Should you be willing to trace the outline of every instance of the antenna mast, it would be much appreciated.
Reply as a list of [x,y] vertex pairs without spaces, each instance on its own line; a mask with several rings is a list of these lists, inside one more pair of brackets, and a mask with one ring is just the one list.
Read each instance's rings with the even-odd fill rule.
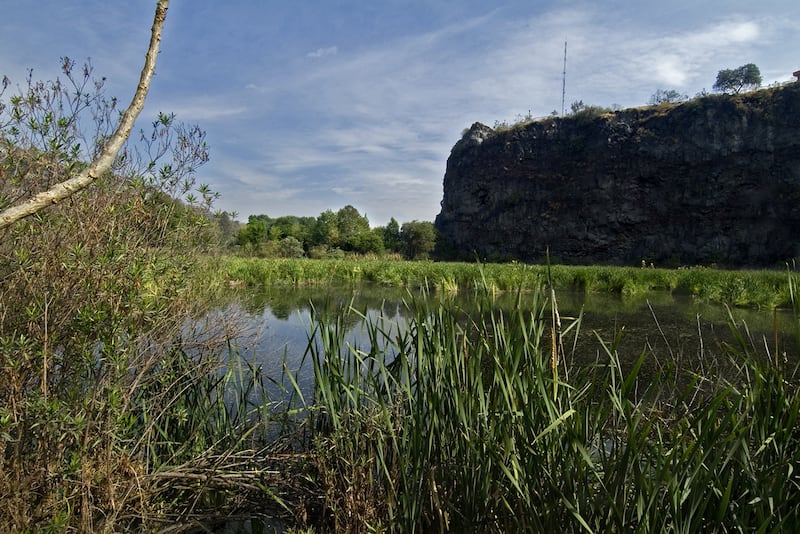
[[565,112],[565,91],[566,75],[567,53],[567,42],[565,39],[564,54],[564,59],[562,81],[562,104],[561,115],[563,116]]

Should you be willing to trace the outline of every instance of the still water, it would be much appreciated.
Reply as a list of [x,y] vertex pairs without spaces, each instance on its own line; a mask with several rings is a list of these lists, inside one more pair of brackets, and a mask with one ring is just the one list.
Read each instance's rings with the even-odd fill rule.
[[[564,339],[567,356],[577,365],[593,363],[604,358],[603,342],[609,345],[617,338],[616,350],[623,364],[635,361],[644,351],[647,355],[644,376],[675,362],[711,375],[732,364],[722,347],[727,343],[737,347],[737,339],[731,334],[730,317],[734,320],[752,353],[795,364],[798,353],[798,320],[790,310],[729,309],[724,306],[699,302],[690,296],[657,292],[634,298],[603,294],[590,294],[562,291],[557,293],[558,308],[565,328],[573,318],[581,317],[580,329],[573,329]],[[357,288],[273,288],[260,292],[241,290],[231,291],[220,305],[203,321],[211,332],[225,331],[232,349],[249,361],[261,366],[265,374],[286,385],[286,373],[294,374],[304,396],[308,399],[313,390],[313,368],[303,361],[312,327],[312,308],[334,310],[351,306],[372,320],[382,316],[396,328],[403,328],[407,318],[406,302],[423,297],[421,293],[403,289],[364,285]],[[358,314],[349,314],[347,341],[363,349],[368,345],[363,323]],[[511,310],[516,304],[516,294],[499,294],[496,299],[498,309]],[[472,296],[468,292],[453,297],[461,308],[469,311]],[[522,295],[522,306],[533,306],[533,295]]]

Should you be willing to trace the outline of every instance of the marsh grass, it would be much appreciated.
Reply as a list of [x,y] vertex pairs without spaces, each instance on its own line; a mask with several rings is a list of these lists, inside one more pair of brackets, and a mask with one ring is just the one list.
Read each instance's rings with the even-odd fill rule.
[[345,339],[342,316],[316,312],[308,349],[315,373],[314,448],[327,527],[335,531],[634,532],[788,532],[800,526],[800,396],[795,365],[763,356],[763,345],[750,337],[746,327],[729,318],[734,341],[722,347],[725,362],[734,371],[723,379],[710,365],[702,372],[666,365],[654,379],[638,374],[651,354],[644,350],[633,365],[623,369],[616,348],[621,338],[598,340],[598,357],[593,366],[571,367],[570,338],[580,326],[580,319],[560,319],[552,292],[539,288],[532,305],[505,313],[492,306],[492,291],[477,291],[477,311],[467,313],[447,300],[409,299],[413,317],[405,329],[385,319],[367,321],[369,343],[361,348]]
[[[52,328],[53,298],[31,301],[21,314],[7,314],[1,344],[0,458],[0,518],[12,530],[91,531],[208,529],[227,519],[281,518],[300,527],[311,525],[318,531],[669,531],[787,531],[797,526],[800,489],[797,418],[800,407],[795,369],[796,354],[778,354],[730,317],[732,336],[719,362],[699,353],[700,365],[659,362],[655,377],[641,373],[652,354],[646,349],[632,365],[622,363],[617,350],[621,339],[598,339],[595,363],[577,365],[574,342],[582,320],[560,316],[554,288],[585,283],[590,287],[624,288],[626,271],[551,267],[549,274],[534,267],[396,262],[226,262],[201,273],[237,271],[239,281],[290,285],[387,280],[423,289],[436,286],[441,298],[429,299],[410,291],[406,304],[412,316],[404,321],[366,315],[349,304],[315,308],[305,360],[314,367],[314,397],[304,397],[295,372],[284,363],[282,376],[271,376],[233,342],[240,335],[212,316],[210,326],[183,322],[195,307],[163,305],[197,297],[181,262],[154,259],[134,264],[111,255],[97,259],[103,277],[84,289],[83,303],[103,294],[114,305],[118,287],[130,293],[130,311],[87,306],[71,313],[77,325],[58,344]],[[35,293],[56,277],[20,268],[13,272]],[[515,292],[518,304],[508,312],[497,305],[497,292]],[[367,341],[361,346],[347,334],[354,323],[364,321]],[[787,286],[800,332],[795,275],[789,272]],[[42,330],[35,339],[9,321],[25,319]],[[472,292],[476,307],[461,308],[452,293]],[[84,274],[64,268],[58,275],[78,287]],[[667,284],[673,272],[645,269],[657,284]],[[206,290],[223,289],[223,279],[211,279]],[[24,287],[16,284],[4,287],[5,296]],[[701,270],[695,282],[705,284]]]
[[534,291],[546,279],[550,285],[561,290],[577,290],[589,293],[607,293],[633,297],[656,291],[688,294],[704,301],[743,307],[787,308],[792,305],[786,272],[775,270],[746,270],[730,271],[700,267],[684,269],[643,268],[635,267],[541,265],[456,263],[347,258],[336,260],[283,259],[252,259],[233,257],[222,257],[213,259],[215,263],[213,281],[223,276],[229,283],[263,287],[279,285],[301,286],[342,285],[366,283],[417,288],[429,287],[445,291],[473,291],[487,285],[497,291]]

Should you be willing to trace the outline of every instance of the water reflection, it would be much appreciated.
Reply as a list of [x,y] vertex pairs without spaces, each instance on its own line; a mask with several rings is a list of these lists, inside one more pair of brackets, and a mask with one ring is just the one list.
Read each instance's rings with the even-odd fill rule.
[[[558,306],[565,325],[573,318],[581,317],[579,335],[565,339],[566,353],[577,364],[590,364],[604,357],[600,339],[610,345],[618,337],[617,350],[623,365],[632,363],[645,351],[649,362],[641,378],[652,375],[656,370],[678,362],[684,367],[712,370],[731,365],[723,354],[722,345],[737,343],[729,328],[729,312],[737,323],[746,325],[746,337],[757,353],[780,359],[798,357],[797,324],[792,312],[784,311],[734,309],[698,302],[688,296],[656,292],[635,299],[605,294],[588,294],[562,291],[557,294]],[[232,332],[240,332],[233,339],[235,350],[247,359],[260,364],[267,375],[277,379],[287,372],[295,373],[304,395],[308,399],[313,389],[313,368],[302,364],[312,326],[311,309],[333,312],[353,307],[370,318],[382,318],[404,327],[407,311],[406,302],[424,297],[420,292],[375,286],[362,286],[358,288],[271,288],[264,292],[233,291],[227,297],[227,302],[213,313],[214,321],[224,321]],[[350,314],[345,317],[348,341],[364,349],[368,342],[360,314]],[[500,293],[496,298],[497,309],[509,311],[516,305],[517,295]],[[469,314],[473,297],[468,293],[447,296]],[[532,296],[522,294],[521,306],[534,306]]]

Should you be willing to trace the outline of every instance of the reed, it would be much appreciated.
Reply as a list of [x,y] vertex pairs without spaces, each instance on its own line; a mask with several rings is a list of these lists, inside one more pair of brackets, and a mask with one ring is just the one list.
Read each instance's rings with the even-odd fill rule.
[[61,365],[42,370],[42,345],[23,336],[0,337],[2,368],[0,422],[0,531],[21,532],[35,531],[54,532],[155,531],[167,526],[213,524],[245,511],[248,517],[292,517],[305,495],[301,477],[304,458],[296,449],[303,418],[298,417],[296,380],[288,373],[284,379],[266,376],[260,366],[246,359],[233,343],[242,334],[220,316],[206,322],[192,321],[191,316],[175,330],[137,337],[134,329],[83,347],[69,347],[56,354]]
[[467,314],[447,300],[411,299],[412,320],[404,327],[385,319],[367,320],[368,345],[355,346],[345,338],[343,315],[316,312],[307,352],[315,371],[314,450],[328,526],[337,531],[619,532],[672,532],[787,531],[800,526],[800,399],[795,367],[761,356],[743,325],[730,321],[737,342],[724,348],[734,373],[728,378],[671,368],[655,378],[638,376],[649,353],[643,352],[635,364],[624,369],[615,349],[619,340],[598,340],[599,352],[595,365],[572,368],[569,338],[580,326],[580,319],[561,321],[553,293],[539,286],[532,306],[504,314],[493,307],[491,291],[477,291],[477,311]]
[[[305,357],[315,370],[314,397],[304,399],[295,375],[284,365],[283,376],[269,376],[233,342],[240,336],[216,316],[199,325],[171,307],[160,307],[185,274],[179,261],[118,266],[86,300],[128,280],[121,274],[138,269],[129,289],[143,318],[105,329],[119,315],[90,307],[75,312],[88,341],[63,336],[55,350],[50,300],[30,303],[24,313],[41,311],[44,330],[39,340],[8,332],[0,338],[2,365],[0,429],[2,520],[12,530],[24,530],[34,524],[53,531],[156,530],[170,524],[211,525],[229,517],[277,517],[322,531],[632,531],[793,531],[800,523],[800,399],[794,354],[774,354],[729,317],[734,338],[718,363],[701,353],[701,366],[662,365],[657,376],[643,376],[640,370],[651,354],[645,351],[632,366],[620,362],[617,339],[598,339],[595,364],[575,367],[572,341],[582,321],[559,316],[556,287],[638,294],[628,279],[642,276],[641,285],[677,289],[695,283],[699,293],[763,298],[747,288],[759,285],[770,296],[781,286],[769,273],[719,273],[552,266],[446,264],[390,261],[243,261],[220,257],[201,271],[208,291],[224,288],[227,275],[250,284],[393,283],[444,292],[472,292],[477,305],[467,313],[454,298],[407,297],[411,319],[374,318],[348,305],[315,308]],[[796,273],[781,274],[800,331]],[[356,319],[364,320],[368,342],[358,345],[346,334]],[[518,306],[505,312],[495,304],[498,291],[515,292]],[[179,285],[181,297],[199,290],[184,280]],[[733,370],[723,378],[714,372],[722,364]]]
[[128,413],[131,423],[128,429],[130,450],[141,457],[143,495],[142,506],[130,519],[148,529],[179,525],[203,525],[207,528],[237,518],[292,519],[305,493],[301,479],[303,455],[296,452],[297,435],[302,427],[295,404],[281,382],[264,375],[261,365],[247,361],[232,347],[213,346],[206,341],[202,347],[182,345],[173,346],[147,373],[135,390]]

